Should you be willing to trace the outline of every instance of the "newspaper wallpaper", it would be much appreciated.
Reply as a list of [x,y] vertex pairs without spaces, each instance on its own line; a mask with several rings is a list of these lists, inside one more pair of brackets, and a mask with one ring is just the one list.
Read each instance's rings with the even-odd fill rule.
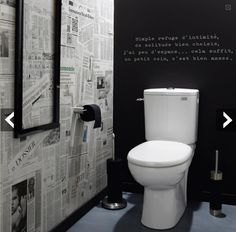
[[[12,129],[3,121],[14,109],[14,42],[15,20],[15,0],[0,0],[0,119],[1,123],[0,130],[0,232],[49,231],[103,189],[106,185],[106,159],[112,157],[113,109],[113,0],[62,0],[62,9],[61,66],[60,111],[60,129],[56,129],[29,136],[24,140],[14,139]],[[83,122],[79,117],[76,124],[72,124],[73,113],[71,108],[77,105],[93,104],[100,105],[102,116],[102,127],[93,129],[94,122]],[[35,18],[34,27],[43,27],[42,20],[43,15],[36,14],[32,16]],[[73,143],[71,143],[72,128],[74,130]]]

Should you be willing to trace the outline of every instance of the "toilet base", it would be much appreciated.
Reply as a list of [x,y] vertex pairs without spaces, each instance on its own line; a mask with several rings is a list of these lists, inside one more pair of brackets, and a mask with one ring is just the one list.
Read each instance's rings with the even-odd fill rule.
[[153,229],[168,229],[174,227],[178,222],[182,216],[186,207],[186,201],[185,190],[184,185],[180,182],[175,188],[156,190],[145,188],[144,193],[144,197],[142,217],[141,221],[143,225]]

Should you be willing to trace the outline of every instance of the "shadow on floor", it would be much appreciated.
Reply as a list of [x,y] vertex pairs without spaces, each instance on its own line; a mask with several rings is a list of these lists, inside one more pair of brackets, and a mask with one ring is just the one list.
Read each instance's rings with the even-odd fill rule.
[[175,227],[167,230],[157,230],[151,229],[146,227],[141,224],[142,206],[143,196],[141,195],[137,198],[138,197],[133,194],[132,194],[127,197],[127,202],[132,204],[135,206],[125,213],[117,223],[114,229],[114,232],[149,232],[153,231],[178,232],[189,232],[191,229],[193,213],[195,211],[199,208],[201,203],[199,202],[189,202],[184,214],[178,223]]

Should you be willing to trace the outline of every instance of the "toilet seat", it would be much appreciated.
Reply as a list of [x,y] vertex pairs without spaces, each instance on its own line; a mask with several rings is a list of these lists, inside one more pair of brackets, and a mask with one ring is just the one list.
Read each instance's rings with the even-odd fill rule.
[[183,143],[170,141],[163,141],[156,140],[152,141],[148,141],[141,144],[135,147],[128,153],[128,158],[127,156],[128,161],[134,164],[142,166],[153,167],[165,167],[178,165],[183,163],[187,161],[191,156],[193,151],[191,147],[188,145]]

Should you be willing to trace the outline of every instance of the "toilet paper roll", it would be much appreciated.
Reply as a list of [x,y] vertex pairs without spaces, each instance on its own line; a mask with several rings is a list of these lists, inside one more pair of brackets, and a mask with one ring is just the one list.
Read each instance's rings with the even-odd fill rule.
[[82,115],[81,113],[81,118],[82,120],[87,122],[94,121],[95,121],[94,126],[93,128],[97,128],[101,127],[101,111],[99,106],[95,104],[91,104],[89,105],[85,105],[83,106],[85,111],[84,111]]

